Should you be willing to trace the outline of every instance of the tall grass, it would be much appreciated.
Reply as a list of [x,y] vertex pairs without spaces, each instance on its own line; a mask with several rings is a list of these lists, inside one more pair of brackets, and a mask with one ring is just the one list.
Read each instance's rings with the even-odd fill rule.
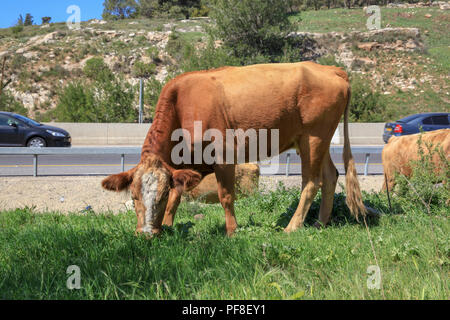
[[[165,229],[161,236],[150,240],[134,236],[135,218],[133,213],[78,214],[64,215],[56,213],[36,214],[30,208],[0,213],[0,299],[286,299],[290,298],[315,299],[383,299],[382,290],[370,290],[367,286],[367,267],[376,264],[364,225],[356,223],[345,207],[344,195],[336,194],[332,223],[329,228],[318,230],[310,226],[317,217],[320,200],[320,194],[313,205],[304,228],[292,234],[284,234],[281,229],[286,226],[298,202],[299,190],[285,188],[281,185],[277,190],[238,201],[236,205],[239,228],[232,239],[225,237],[223,210],[217,205],[204,205],[197,203],[183,203],[179,209],[175,227]],[[385,194],[364,194],[367,204],[385,213],[380,219],[367,221],[381,270],[384,297],[388,299],[448,299],[448,280],[450,247],[448,217],[441,214],[429,215],[421,209],[414,210],[394,197],[397,214],[389,214]],[[66,268],[71,265],[78,265],[81,271],[81,290],[68,290]],[[193,216],[200,213],[206,217],[202,220],[196,221]]]

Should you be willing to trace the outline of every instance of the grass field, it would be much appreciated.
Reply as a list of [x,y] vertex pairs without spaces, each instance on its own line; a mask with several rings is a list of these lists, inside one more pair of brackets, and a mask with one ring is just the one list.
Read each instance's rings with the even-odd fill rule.
[[[384,214],[380,219],[368,221],[371,238],[381,271],[382,283],[381,290],[367,288],[367,268],[376,263],[365,226],[356,222],[347,212],[342,194],[336,195],[333,221],[331,227],[321,230],[310,227],[318,213],[320,194],[312,206],[305,228],[289,235],[282,232],[298,202],[298,190],[280,188],[276,191],[239,200],[236,205],[239,230],[232,239],[225,237],[223,210],[217,205],[203,206],[197,203],[183,203],[178,212],[176,226],[172,229],[166,229],[162,236],[149,240],[134,235],[135,221],[134,213],[78,214],[65,216],[57,213],[37,214],[28,209],[0,213],[0,299],[384,299],[448,299],[450,242],[449,237],[449,208],[436,207],[429,216],[420,205],[394,199],[395,214]],[[71,265],[79,265],[81,273],[81,289],[72,291],[66,288],[67,268]],[[385,194],[365,194],[366,203],[386,213],[387,209]],[[206,217],[198,221],[192,217],[200,213]]]

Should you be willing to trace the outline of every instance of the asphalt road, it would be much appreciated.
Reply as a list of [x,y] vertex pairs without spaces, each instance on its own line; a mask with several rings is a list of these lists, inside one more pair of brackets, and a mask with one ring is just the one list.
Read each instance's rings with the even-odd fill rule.
[[[38,175],[42,176],[63,175],[107,175],[121,172],[121,160],[119,155],[93,155],[47,156],[43,155],[38,157]],[[0,155],[0,176],[33,176],[33,160],[32,156],[10,156]],[[272,161],[279,166],[270,166],[265,163],[261,163],[261,171],[262,175],[275,175],[286,174],[287,160],[286,154],[282,154],[278,161]],[[369,174],[382,174],[383,170],[381,162],[381,154],[374,154],[370,156],[369,167]],[[292,175],[297,175],[301,174],[301,161],[299,156],[294,155],[290,157],[289,173]],[[125,170],[133,168],[139,161],[140,155],[129,155],[125,157]],[[360,175],[364,173],[365,154],[353,154],[357,164],[357,170]],[[344,174],[344,169],[342,155],[332,155],[333,161],[341,174]]]

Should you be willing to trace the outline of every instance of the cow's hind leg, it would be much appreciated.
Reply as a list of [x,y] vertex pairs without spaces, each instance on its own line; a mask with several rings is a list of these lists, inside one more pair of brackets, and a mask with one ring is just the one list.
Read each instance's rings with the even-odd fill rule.
[[300,154],[302,162],[302,190],[299,204],[288,226],[286,227],[285,232],[292,232],[303,226],[304,221],[311,205],[317,193],[320,186],[322,171],[322,165],[330,144],[324,143],[319,137],[301,137],[298,145],[300,150]]
[[319,215],[319,221],[314,225],[317,227],[325,226],[329,223],[334,201],[334,196],[339,173],[331,159],[329,152],[328,152],[323,163],[322,172],[322,183],[321,187],[322,193],[322,198]]
[[236,217],[234,212],[235,190],[235,165],[217,165],[215,168],[215,173],[218,185],[218,194],[220,202],[223,207],[225,212],[226,226],[227,235],[232,236],[234,232],[237,227]]

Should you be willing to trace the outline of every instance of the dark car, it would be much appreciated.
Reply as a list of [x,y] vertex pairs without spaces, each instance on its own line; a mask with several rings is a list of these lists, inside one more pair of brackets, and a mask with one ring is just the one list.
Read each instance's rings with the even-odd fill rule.
[[425,113],[421,114],[417,114],[409,116],[395,122],[391,123],[386,123],[385,125],[383,137],[384,142],[387,143],[391,136],[399,136],[413,134],[421,132],[421,130],[426,131],[430,131],[448,128],[450,128],[450,120],[449,122],[450,113]]
[[71,138],[69,133],[62,129],[56,127],[44,125],[18,114],[7,112],[0,112],[0,147],[40,147],[71,147]]

